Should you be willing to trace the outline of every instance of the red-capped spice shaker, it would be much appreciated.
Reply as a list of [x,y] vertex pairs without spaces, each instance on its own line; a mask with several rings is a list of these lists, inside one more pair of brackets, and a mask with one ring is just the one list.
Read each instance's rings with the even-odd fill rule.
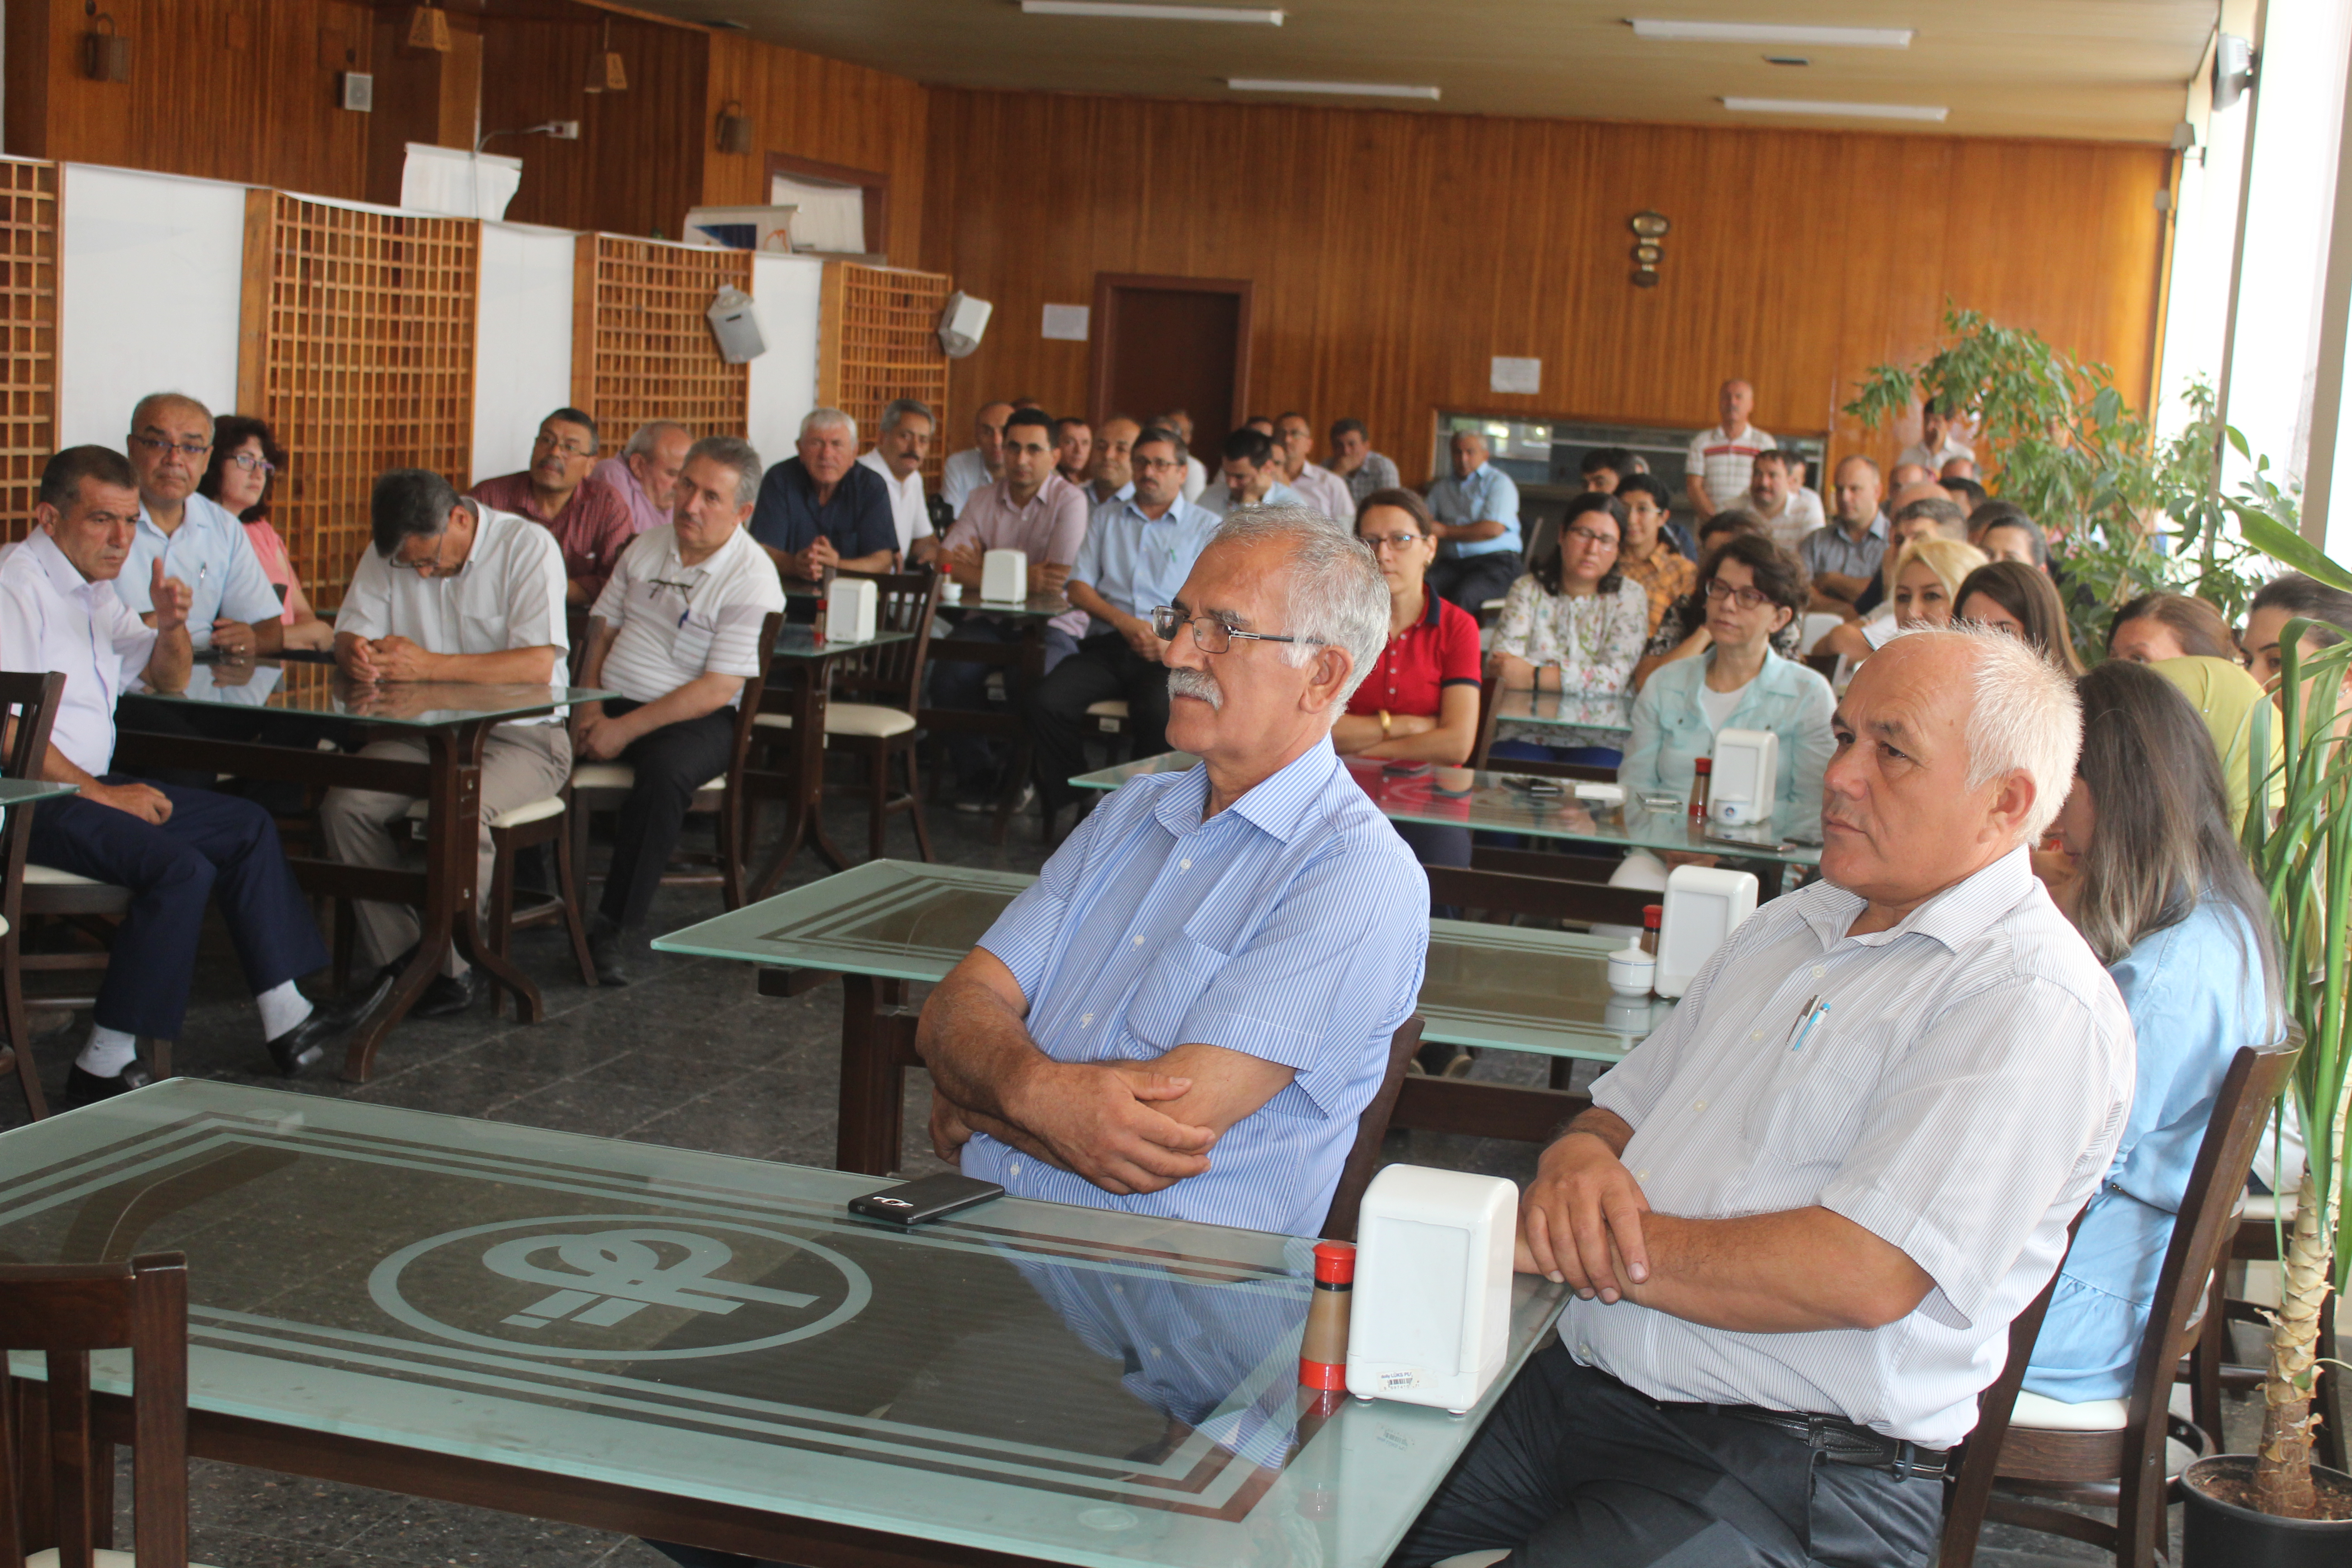
[[1712,763],[1711,757],[1699,757],[1694,761],[1695,774],[1689,804],[1689,819],[1695,823],[1704,823],[1707,817]]
[[1315,1287],[1302,1341],[1298,1380],[1303,1386],[1324,1391],[1344,1390],[1352,1288],[1357,1249],[1351,1242],[1324,1240],[1314,1244]]
[[1663,918],[1663,904],[1648,904],[1643,907],[1643,932],[1639,943],[1642,951],[1654,957],[1658,947]]

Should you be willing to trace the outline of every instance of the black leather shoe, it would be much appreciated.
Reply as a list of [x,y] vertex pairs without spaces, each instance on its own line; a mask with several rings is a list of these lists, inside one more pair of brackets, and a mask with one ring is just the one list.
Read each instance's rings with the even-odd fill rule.
[[457,1016],[468,1010],[486,996],[488,987],[488,977],[479,966],[473,966],[462,976],[439,975],[428,984],[409,1016],[422,1020]]
[[345,1033],[389,992],[394,980],[389,975],[380,976],[370,990],[330,1003],[314,1005],[311,1014],[300,1024],[266,1044],[280,1075],[290,1079],[322,1058],[327,1044]]
[[631,983],[625,963],[626,942],[623,932],[600,915],[593,920],[585,935],[593,968],[601,987],[625,988]]
[[70,1110],[99,1102],[146,1086],[152,1081],[152,1075],[135,1060],[112,1078],[99,1078],[74,1064],[69,1069],[60,1109]]

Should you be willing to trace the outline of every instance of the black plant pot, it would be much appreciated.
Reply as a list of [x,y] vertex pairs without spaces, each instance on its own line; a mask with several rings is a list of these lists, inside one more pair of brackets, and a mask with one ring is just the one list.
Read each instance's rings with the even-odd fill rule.
[[[2181,1475],[2184,1506],[2183,1568],[2343,1568],[2352,1562],[2352,1521],[2305,1521],[2276,1517],[2215,1499],[2200,1487],[2202,1477],[2224,1476],[2236,1480],[2251,1480],[2256,1462],[2253,1456],[2224,1454],[2197,1460]],[[2313,1472],[2347,1481],[2343,1474],[2315,1464]]]

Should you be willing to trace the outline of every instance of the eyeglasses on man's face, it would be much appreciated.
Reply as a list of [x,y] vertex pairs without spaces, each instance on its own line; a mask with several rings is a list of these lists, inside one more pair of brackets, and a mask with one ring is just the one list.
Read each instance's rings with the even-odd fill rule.
[[446,530],[432,538],[433,551],[428,559],[412,560],[396,552],[390,559],[390,564],[427,577],[446,574],[454,569],[445,560],[447,538]]
[[1164,641],[1173,642],[1180,628],[1190,624],[1195,644],[1203,653],[1217,654],[1228,651],[1235,639],[1278,643],[1315,642],[1289,635],[1264,634],[1235,628],[1216,616],[1187,617],[1181,609],[1161,605],[1151,611],[1151,626],[1156,635]]
[[1705,590],[1705,596],[1711,603],[1719,603],[1728,600],[1741,611],[1752,611],[1766,604],[1768,595],[1752,586],[1735,587],[1720,578],[1709,580]]
[[131,444],[160,455],[175,451],[191,460],[201,460],[211,449],[211,443],[208,439],[200,441],[175,442],[142,434],[134,434],[129,437]]
[[570,457],[586,458],[594,456],[593,447],[583,447],[559,437],[551,432],[542,429],[534,439],[534,449],[556,451]]

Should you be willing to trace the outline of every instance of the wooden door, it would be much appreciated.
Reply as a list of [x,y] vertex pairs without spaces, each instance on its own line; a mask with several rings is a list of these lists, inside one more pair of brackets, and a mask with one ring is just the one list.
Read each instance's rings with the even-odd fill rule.
[[1193,421],[1193,452],[1215,473],[1222,461],[1222,441],[1248,416],[1249,349],[1253,283],[1249,280],[1097,273],[1094,300],[1089,408],[1096,426],[1117,413],[1148,422],[1151,416],[1181,407]]

